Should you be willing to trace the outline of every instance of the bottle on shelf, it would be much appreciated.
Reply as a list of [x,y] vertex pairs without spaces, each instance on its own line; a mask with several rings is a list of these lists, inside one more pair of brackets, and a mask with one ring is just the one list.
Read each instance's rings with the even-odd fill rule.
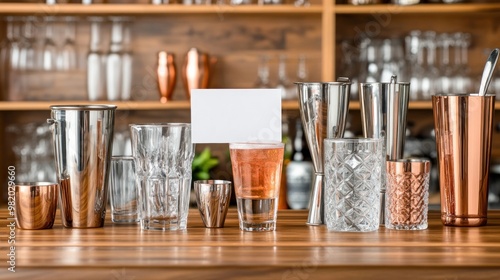
[[314,171],[310,153],[307,146],[302,126],[300,119],[297,119],[296,124],[296,131],[293,143],[293,154],[292,159],[288,164],[286,168],[287,194],[287,200],[288,204],[291,209],[307,209],[308,205],[312,180]]
[[282,172],[281,177],[279,198],[278,209],[288,209],[289,207],[287,201],[287,187],[286,172],[287,166],[290,161],[293,150],[293,145],[290,136],[289,125],[289,121],[288,117],[284,114],[282,122],[282,140],[284,144],[284,155]]
[[123,23],[121,19],[116,19],[112,19],[111,36],[111,40],[106,60],[106,84],[107,100],[112,101],[120,100],[122,91],[122,80],[123,48]]
[[132,35],[131,30],[131,23],[125,20],[123,23],[123,40],[122,63],[122,75],[121,96],[121,100],[126,101],[131,100],[132,79],[133,75],[132,71],[133,67],[133,56],[131,44],[131,39]]
[[105,58],[102,51],[101,30],[102,22],[102,18],[91,18],[90,20],[91,24],[90,29],[90,42],[89,51],[87,55],[87,91],[88,99],[91,101],[101,100],[105,99],[105,81],[104,76],[105,72],[104,68]]

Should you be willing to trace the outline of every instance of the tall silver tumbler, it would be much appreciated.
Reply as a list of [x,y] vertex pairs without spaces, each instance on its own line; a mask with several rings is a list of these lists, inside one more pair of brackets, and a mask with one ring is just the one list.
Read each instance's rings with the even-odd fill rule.
[[339,78],[338,82],[320,83],[315,82],[311,83],[296,83],[299,96],[299,106],[302,124],[304,129],[308,146],[312,157],[315,175],[313,179],[309,204],[309,213],[307,223],[309,225],[319,225],[324,223],[324,208],[323,193],[324,189],[323,142],[324,138],[342,138],[345,130],[345,124],[348,112],[349,103],[350,87],[351,84],[348,78]]
[[103,227],[105,218],[108,190],[108,177],[111,158],[114,121],[116,106],[112,105],[69,105],[65,106],[51,106],[51,118],[47,120],[51,124],[55,153],[57,175],[60,187],[61,214],[64,227],[75,228],[88,228]]
[[[397,160],[403,158],[405,141],[406,125],[410,87],[410,83],[402,83],[396,81],[397,77],[392,75],[391,83],[360,83],[360,90],[361,118],[364,138],[372,138],[385,137],[386,160]],[[381,190],[380,203],[380,225],[384,225],[385,219],[385,165],[384,168]]]

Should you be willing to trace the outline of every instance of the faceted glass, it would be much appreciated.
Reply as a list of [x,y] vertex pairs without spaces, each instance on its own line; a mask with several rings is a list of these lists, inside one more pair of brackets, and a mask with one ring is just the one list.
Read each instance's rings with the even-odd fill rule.
[[380,205],[379,201],[382,178],[382,172],[385,159],[383,150],[384,138],[342,138],[337,139],[324,139],[325,177],[325,217],[327,228],[334,231],[365,232],[377,230],[379,226]]
[[191,168],[194,155],[194,147],[191,141],[191,129],[190,124],[177,123],[179,124],[159,124],[131,125],[132,151],[136,176],[136,182],[139,192],[139,217],[142,229],[173,230],[186,229],[187,223],[192,172]]

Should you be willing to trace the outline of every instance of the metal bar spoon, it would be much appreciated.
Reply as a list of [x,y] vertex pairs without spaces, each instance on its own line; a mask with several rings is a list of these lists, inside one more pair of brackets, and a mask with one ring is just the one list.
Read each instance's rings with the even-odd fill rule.
[[481,79],[480,87],[479,92],[479,96],[484,96],[486,93],[490,83],[492,76],[494,70],[498,60],[499,53],[499,49],[495,48],[491,53],[486,62]]

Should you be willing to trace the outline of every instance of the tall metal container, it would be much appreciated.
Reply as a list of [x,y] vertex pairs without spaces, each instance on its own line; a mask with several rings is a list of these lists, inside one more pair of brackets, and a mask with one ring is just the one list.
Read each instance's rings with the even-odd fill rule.
[[324,187],[323,148],[323,142],[325,138],[343,138],[349,105],[350,88],[351,84],[349,79],[340,77],[337,82],[319,83],[296,83],[299,96],[299,106],[301,119],[308,146],[311,153],[315,174],[311,188],[311,192],[309,204],[309,213],[307,223],[309,225],[319,225],[324,224],[324,206],[323,191]]
[[[359,96],[361,108],[361,117],[363,132],[363,136],[367,138],[375,138],[384,137],[386,141],[385,146],[387,160],[397,160],[403,158],[404,152],[407,114],[409,101],[410,83],[405,83],[397,82],[397,77],[392,75],[391,83],[361,83]],[[384,170],[382,182],[380,201],[380,224],[384,226],[385,220],[385,172]]]
[[63,106],[51,106],[51,117],[47,122],[51,124],[55,152],[57,176],[60,187],[61,214],[64,227],[75,228],[94,228],[103,226],[105,217],[108,192],[108,177],[112,151],[112,143],[116,105],[65,105]]

